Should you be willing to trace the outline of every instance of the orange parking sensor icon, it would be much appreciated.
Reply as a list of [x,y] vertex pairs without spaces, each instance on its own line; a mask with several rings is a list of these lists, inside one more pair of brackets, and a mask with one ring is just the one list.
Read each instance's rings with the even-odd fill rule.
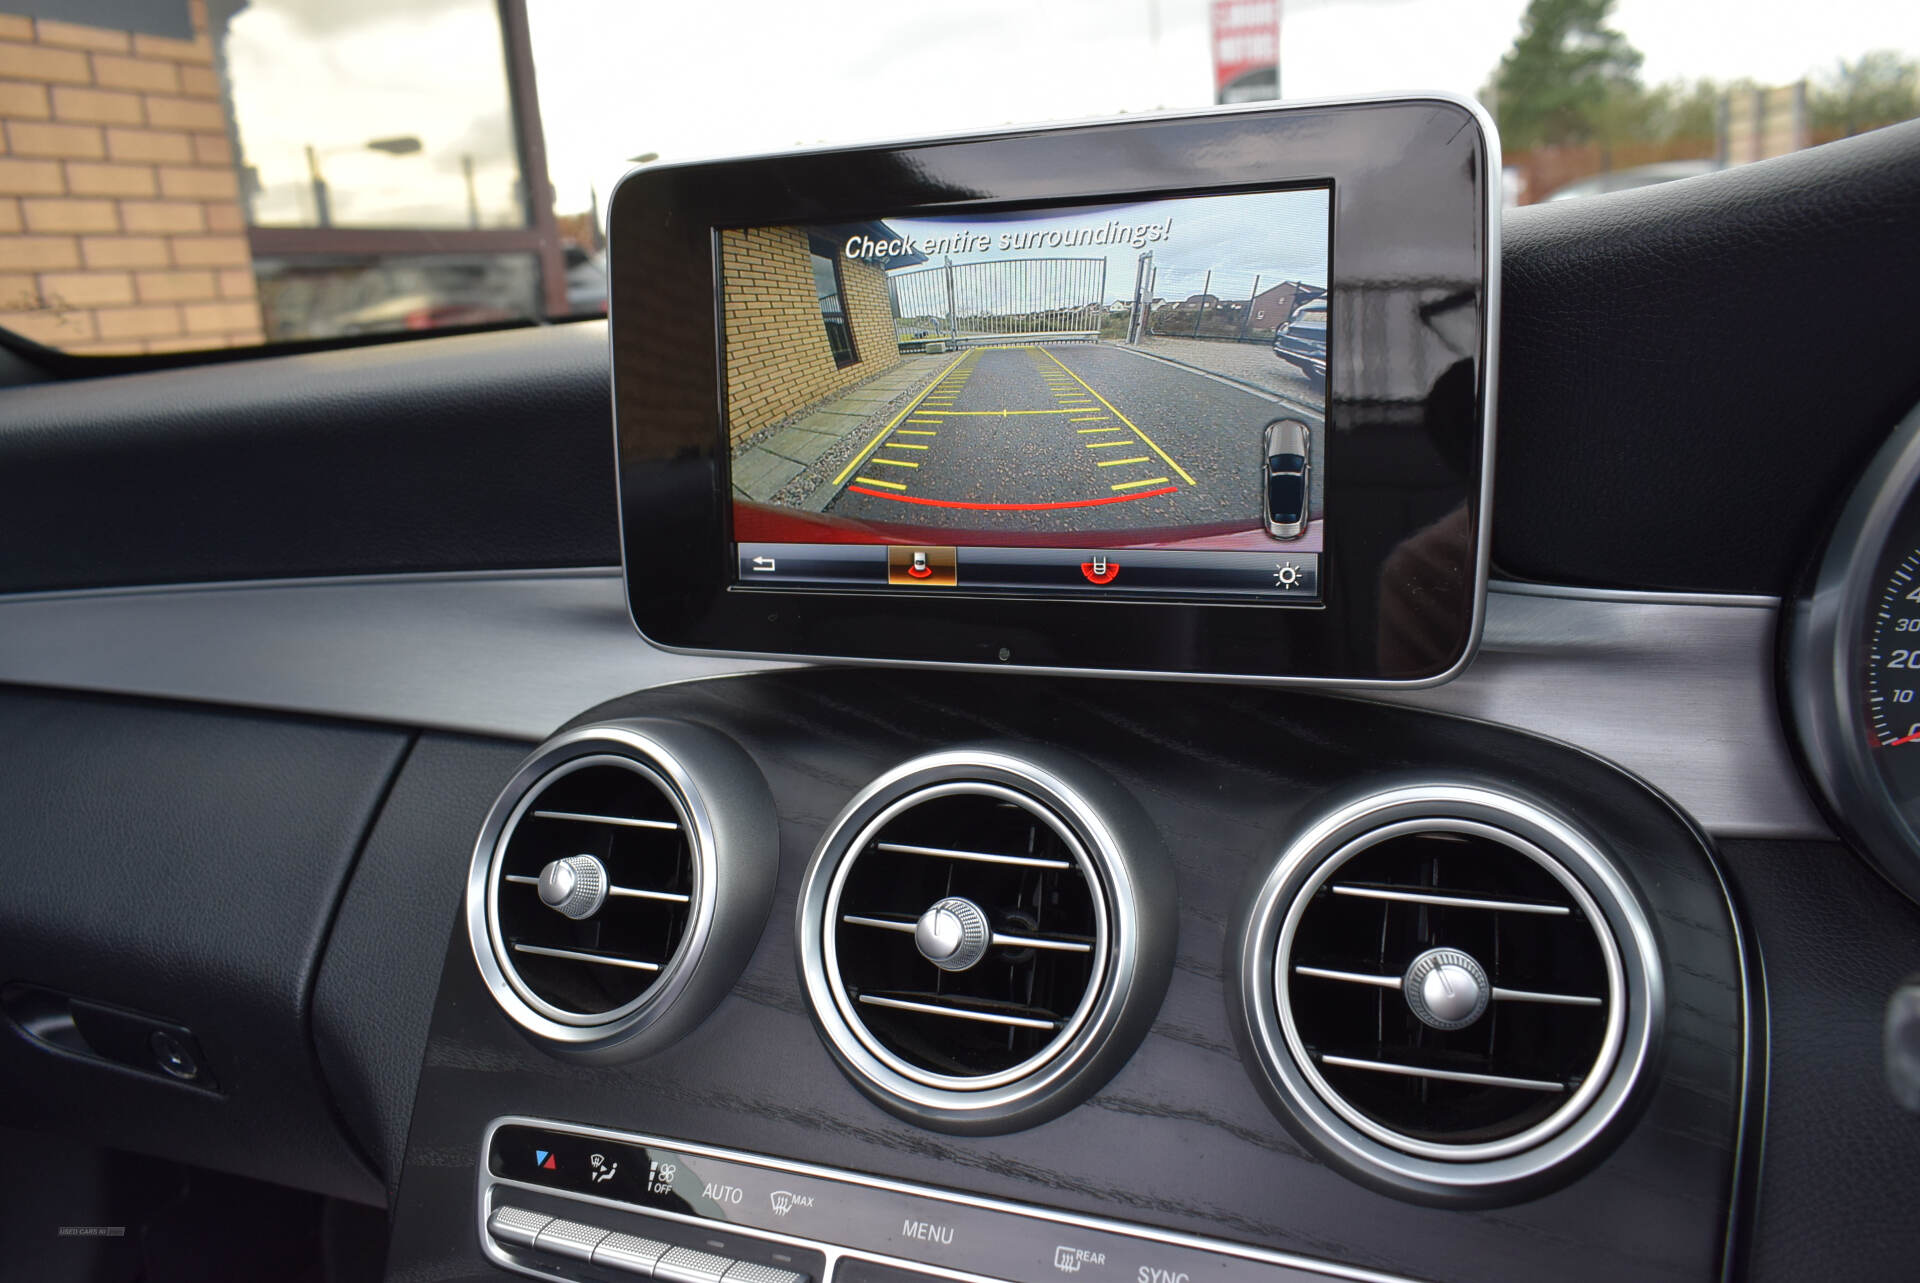
[[888,583],[899,585],[934,586],[955,586],[957,582],[957,549],[950,547],[916,547],[895,545],[888,548]]

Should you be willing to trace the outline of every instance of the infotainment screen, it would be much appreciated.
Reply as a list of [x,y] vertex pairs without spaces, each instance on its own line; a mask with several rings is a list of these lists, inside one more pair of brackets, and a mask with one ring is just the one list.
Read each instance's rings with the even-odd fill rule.
[[654,646],[690,652],[1018,671],[1405,686],[1445,680],[1471,660],[1484,614],[1498,296],[1500,155],[1491,124],[1476,103],[1424,95],[1362,102],[1260,105],[635,169],[613,190],[608,216],[611,341],[624,577],[633,622]]
[[1330,190],[1311,187],[956,215],[900,215],[843,222],[721,230],[719,240],[733,534],[741,585],[1196,598],[1237,597],[1292,605],[1318,602],[1325,513]]

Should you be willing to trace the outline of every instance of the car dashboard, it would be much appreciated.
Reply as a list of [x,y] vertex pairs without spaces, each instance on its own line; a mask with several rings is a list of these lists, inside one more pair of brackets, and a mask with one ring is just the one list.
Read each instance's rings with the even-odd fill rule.
[[[604,321],[207,363],[152,357],[107,372],[29,352],[0,358],[0,840],[1,1125],[383,1209],[374,1275],[396,1280],[660,1278],[668,1283],[1219,1283],[1904,1277],[1920,1244],[1908,1194],[1920,1169],[1915,1101],[1920,925],[1894,768],[1825,751],[1904,678],[1858,687],[1862,642],[1829,627],[1900,572],[1920,319],[1893,301],[1920,270],[1906,215],[1920,202],[1920,124],[1731,172],[1505,216],[1489,583],[1477,652],[1450,681],[1398,689],[832,664],[666,650],[635,634],[623,573]],[[1781,326],[1807,291],[1837,302],[1817,330]]]

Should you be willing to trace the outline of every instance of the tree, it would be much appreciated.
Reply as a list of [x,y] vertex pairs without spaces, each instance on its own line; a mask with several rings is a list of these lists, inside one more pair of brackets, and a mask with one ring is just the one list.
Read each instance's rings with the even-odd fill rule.
[[1814,84],[1810,97],[1810,112],[1815,130],[1838,130],[1850,135],[1920,116],[1920,65],[1892,50],[1869,51],[1851,62],[1840,60],[1835,71]]
[[1638,73],[1643,57],[1621,33],[1606,25],[1615,0],[1530,0],[1517,38],[1495,71],[1488,91],[1505,146],[1519,150],[1538,145],[1618,140],[1621,130],[1639,127],[1642,96]]

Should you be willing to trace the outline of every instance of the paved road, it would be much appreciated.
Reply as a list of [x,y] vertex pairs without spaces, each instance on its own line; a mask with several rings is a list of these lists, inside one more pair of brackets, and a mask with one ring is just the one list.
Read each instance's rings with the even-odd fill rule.
[[[1100,343],[974,348],[951,361],[921,395],[861,448],[834,481],[843,488],[825,511],[834,515],[981,530],[1077,531],[1236,522],[1259,528],[1262,503],[1262,428],[1289,411],[1264,397],[1206,376]],[[1324,446],[1317,430],[1313,441],[1316,517]]]

